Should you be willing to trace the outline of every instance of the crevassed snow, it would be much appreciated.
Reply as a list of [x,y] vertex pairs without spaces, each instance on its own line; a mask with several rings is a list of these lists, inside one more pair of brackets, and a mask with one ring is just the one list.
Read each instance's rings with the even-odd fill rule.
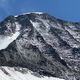
[[16,32],[11,35],[13,36],[4,36],[4,37],[0,35],[0,50],[7,48],[9,44],[15,40],[16,40],[16,39],[20,34],[19,29],[20,31],[20,26],[16,21],[15,25],[16,23]]
[[[34,73],[27,69],[25,69],[26,71],[25,73],[22,73],[22,72],[18,71],[13,68],[10,67],[2,67],[5,71],[4,73],[2,69],[0,69],[0,80],[64,80],[64,79],[55,78],[55,77],[40,76],[40,77],[33,75]],[[6,71],[8,74],[5,74]],[[22,69],[22,68],[21,69]],[[9,75],[8,75],[9,74]]]

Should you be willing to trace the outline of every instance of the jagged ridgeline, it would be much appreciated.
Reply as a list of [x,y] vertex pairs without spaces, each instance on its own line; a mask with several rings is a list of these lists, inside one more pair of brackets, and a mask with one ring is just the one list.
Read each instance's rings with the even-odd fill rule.
[[19,67],[26,68],[41,75],[55,77],[61,78],[65,80],[80,80],[80,23],[76,23],[64,21],[56,18],[47,14],[48,13],[36,12],[32,12],[34,13],[29,13],[21,15],[15,16],[10,16],[0,23],[0,65],[2,66],[15,67]]

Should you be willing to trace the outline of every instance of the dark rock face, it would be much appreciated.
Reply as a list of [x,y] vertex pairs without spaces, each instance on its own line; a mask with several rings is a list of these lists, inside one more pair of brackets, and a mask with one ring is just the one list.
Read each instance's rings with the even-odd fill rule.
[[[0,50],[0,65],[3,66],[19,66],[27,68],[33,71],[35,71],[41,74],[41,75],[52,76],[63,78],[66,80],[79,80],[80,78],[80,42],[80,25],[79,23],[75,23],[63,21],[49,15],[45,13],[41,14],[34,13],[30,13],[30,14],[21,15],[16,17],[12,16],[11,16],[7,18],[2,22],[0,24],[0,35],[8,35],[10,36],[11,34],[16,32],[16,27],[15,22],[18,22],[20,26],[21,26],[19,31],[20,33],[16,40],[9,44],[7,48],[5,49]],[[9,28],[6,26],[9,22]]]

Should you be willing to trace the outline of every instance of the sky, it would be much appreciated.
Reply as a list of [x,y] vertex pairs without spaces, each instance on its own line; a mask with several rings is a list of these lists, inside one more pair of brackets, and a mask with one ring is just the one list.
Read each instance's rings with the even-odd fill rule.
[[0,21],[4,20],[7,16],[12,15],[18,15],[23,13],[32,12],[44,12],[48,13],[53,16],[57,17],[57,18],[69,21],[78,22],[80,22],[80,0],[0,0]]

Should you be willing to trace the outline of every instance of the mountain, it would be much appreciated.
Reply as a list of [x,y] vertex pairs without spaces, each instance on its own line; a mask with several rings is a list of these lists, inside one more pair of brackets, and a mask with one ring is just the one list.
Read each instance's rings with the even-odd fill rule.
[[[5,80],[6,76],[10,78],[6,78],[6,80],[25,80],[29,79],[27,77],[31,76],[32,77],[30,80],[47,80],[57,80],[61,78],[61,79],[68,80],[80,80],[80,23],[76,22],[70,22],[58,19],[46,13],[38,12],[34,12],[30,13],[26,13],[21,15],[14,16],[11,16],[7,17],[4,21],[0,22],[0,67],[0,73],[3,74],[3,78],[0,80]],[[41,76],[45,76],[45,78],[46,79],[43,79],[44,77],[39,77]],[[39,76],[36,75],[38,74]],[[28,73],[29,71],[29,75]],[[1,74],[0,76],[2,76]],[[24,76],[26,75],[26,77]],[[34,76],[35,75],[37,76]],[[54,78],[55,77],[57,78]]]

